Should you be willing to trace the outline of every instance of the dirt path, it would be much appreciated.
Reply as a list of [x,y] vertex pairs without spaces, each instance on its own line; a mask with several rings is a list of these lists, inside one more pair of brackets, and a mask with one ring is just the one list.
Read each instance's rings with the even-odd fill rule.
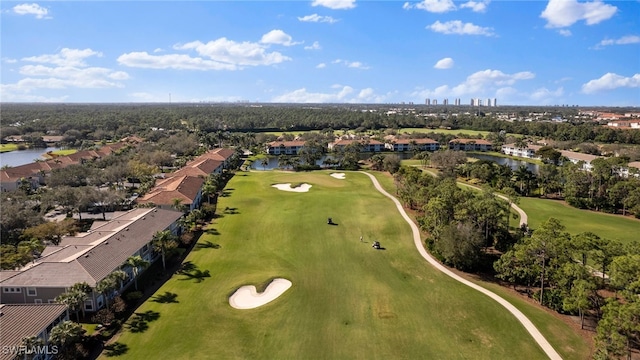
[[[434,258],[428,254],[423,245],[418,227],[410,218],[405,211],[401,204],[396,198],[385,191],[374,176],[365,172],[361,172],[371,179],[376,189],[395,203],[396,207],[405,220],[410,226],[412,230],[415,245],[421,256],[437,269],[454,279],[490,297],[511,312],[530,334],[551,360],[562,359],[562,358],[535,326],[522,312],[506,300],[494,293],[470,281],[459,276],[440,263]],[[524,215],[526,220],[526,214],[522,213]]]

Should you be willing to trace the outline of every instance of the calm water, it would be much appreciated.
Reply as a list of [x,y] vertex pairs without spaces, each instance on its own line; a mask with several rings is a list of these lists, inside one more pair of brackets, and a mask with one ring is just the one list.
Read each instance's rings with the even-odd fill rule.
[[494,162],[500,165],[505,165],[509,166],[512,170],[516,170],[522,165],[526,166],[528,170],[538,175],[539,165],[524,161],[508,158],[504,158],[491,155],[483,154],[470,154],[467,156],[474,158],[482,160],[486,160]]
[[[278,163],[278,157],[276,156],[274,157],[269,157],[269,162],[265,167],[261,162],[261,160],[254,161],[251,167],[252,169],[257,170],[271,170],[279,168]],[[316,161],[316,164],[322,167],[323,165],[323,161],[329,156],[325,155],[320,159],[321,160]]]
[[0,167],[7,165],[13,167],[14,167],[34,162],[37,160],[46,160],[43,156],[46,152],[59,150],[59,148],[53,147],[49,147],[45,148],[31,149],[11,151],[11,152],[0,153]]

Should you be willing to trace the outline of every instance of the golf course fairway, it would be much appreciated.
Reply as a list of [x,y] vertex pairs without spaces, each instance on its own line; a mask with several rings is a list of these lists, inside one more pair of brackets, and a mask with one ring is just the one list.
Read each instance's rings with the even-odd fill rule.
[[[486,296],[457,282],[433,268],[416,252],[410,228],[397,211],[391,201],[378,192],[365,174],[348,172],[345,180],[331,177],[329,172],[294,173],[253,171],[237,173],[226,187],[227,195],[219,198],[218,212],[221,216],[209,226],[185,261],[196,271],[208,272],[209,276],[199,277],[176,274],[136,311],[139,319],[147,319],[144,326],[125,324],[122,332],[115,340],[121,349],[117,358],[128,359],[430,359],[546,359],[545,355],[517,320],[501,306]],[[242,286],[255,285],[260,293],[273,279],[284,278],[291,281],[291,287],[276,299],[254,309],[235,309],[229,305],[229,297]],[[276,189],[272,185],[285,183],[312,185],[308,192],[289,192]],[[379,241],[383,249],[376,250],[371,247],[372,241]],[[163,294],[170,294],[171,301],[161,301]],[[327,217],[332,217],[333,225],[327,225]]]

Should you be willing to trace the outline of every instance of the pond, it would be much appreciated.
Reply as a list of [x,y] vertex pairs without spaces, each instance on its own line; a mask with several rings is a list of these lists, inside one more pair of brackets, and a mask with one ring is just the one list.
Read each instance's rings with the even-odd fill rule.
[[[265,165],[262,164],[262,159],[259,159],[253,162],[251,166],[251,169],[256,170],[270,170],[277,169],[279,168],[278,163],[278,157],[276,156],[272,156],[267,159],[269,159],[269,163]],[[317,165],[322,167],[323,165],[323,161],[331,156],[325,155],[319,160],[315,162]]]
[[528,170],[537,175],[539,170],[539,165],[532,163],[526,161],[500,157],[492,155],[486,154],[468,154],[469,157],[475,158],[481,160],[486,160],[494,162],[500,165],[505,165],[509,166],[513,170],[517,169],[522,165],[526,166]]
[[36,161],[37,160],[47,160],[43,156],[46,152],[60,150],[60,148],[54,147],[48,147],[46,148],[40,148],[21,150],[17,150],[8,152],[0,153],[0,167],[7,165],[13,167],[28,164]]

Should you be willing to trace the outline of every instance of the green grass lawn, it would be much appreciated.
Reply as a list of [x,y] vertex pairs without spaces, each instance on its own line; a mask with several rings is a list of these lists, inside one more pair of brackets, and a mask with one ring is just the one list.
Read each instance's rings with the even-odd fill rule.
[[55,155],[57,155],[64,156],[73,154],[77,152],[79,150],[75,149],[59,149],[61,150],[52,151],[51,153]]
[[[505,359],[522,357],[525,353],[527,359],[545,358],[544,354],[513,316],[489,298],[458,283],[429,266],[414,248],[410,229],[387,198],[378,193],[364,174],[347,172],[347,180],[333,179],[328,172],[293,173],[255,171],[237,174],[227,186],[231,196],[220,198],[218,209],[234,209],[214,222],[186,260],[202,271],[209,271],[210,277],[198,279],[176,274],[156,294],[175,294],[175,302],[156,302],[151,299],[135,311],[139,314],[147,314],[144,326],[127,325],[117,341],[128,349],[121,357],[135,359],[164,358],[339,359],[392,359],[396,358],[471,359]],[[228,297],[240,286],[250,284],[260,285],[276,277],[283,277],[292,281],[293,287],[273,302],[254,310],[235,310],[228,305]],[[270,187],[275,183],[306,183],[314,185],[308,193],[283,192]],[[370,245],[373,240],[378,240],[386,250],[373,250]],[[337,226],[326,225],[326,217],[332,217]],[[390,178],[384,180],[385,187],[394,186]],[[358,241],[361,234],[367,243]]]
[[638,234],[640,231],[640,220],[610,214],[578,209],[570,206],[560,201],[545,199],[520,197],[519,206],[527,213],[529,224],[534,229],[550,217],[558,218],[569,233],[574,234],[589,231],[594,233],[603,238],[612,239],[617,239],[623,242],[629,242],[639,239]]
[[18,149],[18,145],[14,144],[0,144],[0,153],[14,151]]

